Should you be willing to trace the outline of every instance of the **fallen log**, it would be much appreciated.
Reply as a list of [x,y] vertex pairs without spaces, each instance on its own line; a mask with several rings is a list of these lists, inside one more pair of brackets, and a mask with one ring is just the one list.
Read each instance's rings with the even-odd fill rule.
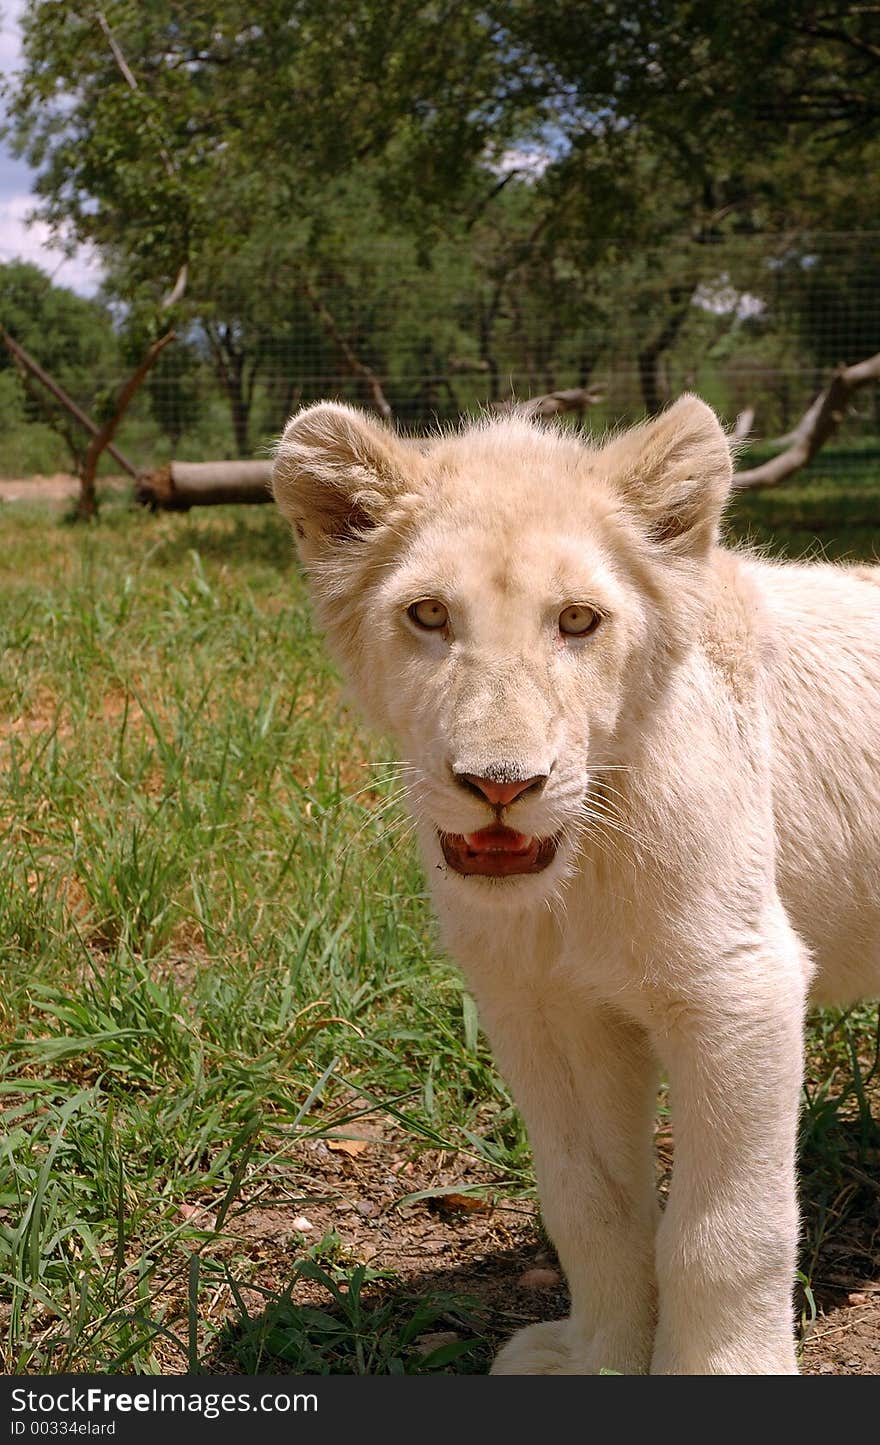
[[271,485],[272,459],[191,463],[173,461],[138,478],[135,490],[136,501],[155,510],[188,510],[192,507],[240,503],[268,503],[272,501]]

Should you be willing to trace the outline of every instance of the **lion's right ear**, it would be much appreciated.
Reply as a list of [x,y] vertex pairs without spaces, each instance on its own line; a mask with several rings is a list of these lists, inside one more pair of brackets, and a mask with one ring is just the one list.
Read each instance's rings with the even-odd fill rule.
[[342,404],[321,403],[302,410],[289,421],[276,449],[272,480],[274,498],[295,531],[305,561],[321,555],[334,545],[365,534],[380,523],[391,502],[411,487],[418,464],[418,453],[395,436],[389,429],[354,408]]
[[659,416],[616,437],[601,450],[597,459],[640,518],[652,540],[672,556],[704,556],[717,539],[720,518],[730,490],[732,474],[730,444],[713,410],[696,396],[685,394]]

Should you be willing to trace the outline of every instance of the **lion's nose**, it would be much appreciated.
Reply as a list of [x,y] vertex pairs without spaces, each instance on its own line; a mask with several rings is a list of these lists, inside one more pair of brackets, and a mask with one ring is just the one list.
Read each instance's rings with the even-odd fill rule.
[[547,775],[538,775],[522,780],[499,782],[487,777],[483,777],[469,773],[456,773],[457,782],[479,793],[494,806],[506,806],[526,792],[532,790],[537,791],[544,785]]

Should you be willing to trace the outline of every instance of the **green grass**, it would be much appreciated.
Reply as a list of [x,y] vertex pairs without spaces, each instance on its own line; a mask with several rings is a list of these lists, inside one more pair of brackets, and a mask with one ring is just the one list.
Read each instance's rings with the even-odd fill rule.
[[[46,512],[3,512],[2,706],[14,725],[4,741],[0,934],[4,966],[2,1088],[6,1138],[0,1153],[0,1290],[10,1303],[1,1358],[6,1371],[155,1367],[153,1342],[172,1326],[156,1300],[187,1296],[194,1232],[179,1218],[179,1205],[205,1203],[221,1218],[253,1199],[303,1195],[303,1141],[344,1120],[342,1080],[352,1080],[404,1114],[414,1138],[448,1140],[523,1170],[525,1146],[483,1048],[474,1041],[458,975],[438,959],[418,866],[380,806],[394,792],[366,762],[377,754],[339,704],[337,683],[311,630],[287,535],[269,510],[158,519],[108,506],[95,529],[70,529]],[[481,1139],[486,1099],[504,1115],[499,1138]],[[202,1279],[211,1278],[211,1248],[203,1250]],[[210,1350],[210,1329],[187,1354]]]
[[[0,703],[4,718],[0,788],[0,934],[4,979],[0,1013],[0,1366],[6,1373],[214,1368],[219,1354],[238,1368],[373,1373],[483,1368],[479,1315],[466,1300],[407,1297],[330,1243],[290,1249],[287,1278],[267,1283],[233,1227],[246,1213],[274,1203],[306,1212],[314,1191],[306,1147],[374,1099],[413,1145],[440,1145],[473,1159],[511,1192],[529,1187],[524,1133],[491,1064],[457,973],[440,958],[417,860],[402,832],[393,783],[374,764],[392,754],[366,737],[341,702],[336,678],[311,627],[287,532],[270,509],[227,509],[154,518],[110,501],[92,529],[71,528],[47,510],[9,506],[0,510]],[[830,1196],[856,1155],[840,1133],[860,1120],[865,1149],[873,1146],[851,1063],[869,1051],[871,1018],[825,1017],[816,1036],[815,1161]],[[833,495],[809,483],[794,504],[780,493],[740,501],[735,527],[755,533],[772,507],[798,506],[795,542]],[[870,556],[878,533],[880,478],[839,527],[848,548]],[[452,1312],[463,1321],[466,1348],[424,1357],[414,1342]],[[292,1300],[305,1281],[327,1304]],[[199,1228],[197,1205],[216,1218]]]
[[[290,1287],[271,1297],[255,1319],[236,1293],[240,1316],[230,1324],[234,1359],[243,1374],[264,1373],[267,1361],[295,1374],[429,1374],[454,1365],[457,1373],[470,1373],[481,1352],[472,1332],[479,1327],[479,1312],[463,1297],[440,1293],[398,1301],[370,1298],[369,1289],[382,1275],[360,1264],[353,1269],[333,1265],[334,1243],[332,1237],[296,1265]],[[448,1339],[420,1354],[416,1342],[452,1319],[471,1333],[471,1338]],[[328,1298],[329,1309],[294,1304],[292,1293],[304,1278],[317,1284]]]
[[[757,489],[736,494],[728,516],[733,538],[750,540],[775,553],[792,557],[875,560],[880,554],[880,447],[821,452],[811,467],[789,482],[770,489]],[[756,465],[766,458],[762,454],[743,460],[743,465]]]

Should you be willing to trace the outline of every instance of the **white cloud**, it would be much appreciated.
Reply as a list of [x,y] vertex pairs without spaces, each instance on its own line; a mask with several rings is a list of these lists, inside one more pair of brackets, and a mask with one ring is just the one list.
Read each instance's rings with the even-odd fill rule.
[[[12,156],[7,143],[0,139],[0,261],[25,260],[37,265],[59,283],[85,296],[93,295],[101,283],[103,272],[96,255],[88,248],[79,248],[70,259],[51,243],[49,228],[42,222],[27,223],[27,219],[35,204],[35,197],[22,189],[32,177],[25,164]],[[4,0],[0,25],[0,73],[8,77],[21,64],[19,22],[24,0]]]
[[0,14],[0,73],[9,77],[21,62],[21,49],[19,25],[21,12],[24,7],[23,0],[4,0]]
[[746,291],[741,291],[732,285],[727,274],[724,273],[713,282],[704,282],[697,286],[692,298],[692,303],[701,309],[716,315],[722,316],[734,314],[738,320],[747,320],[762,315],[766,308],[766,303],[759,297]]
[[528,181],[534,181],[541,177],[553,158],[549,150],[537,146],[530,148],[511,147],[507,149],[494,161],[490,162],[489,168],[502,177],[516,173]]
[[4,0],[0,14],[2,21],[0,25],[0,46],[5,46],[8,37],[9,44],[14,44],[16,55],[20,53],[20,47],[18,35],[21,12],[24,8],[25,0]]
[[0,261],[23,260],[37,265],[55,281],[85,296],[93,295],[101,284],[103,271],[98,258],[89,247],[78,247],[73,257],[68,257],[57,246],[53,246],[49,227],[41,221],[27,222],[34,205],[34,196],[27,194],[18,194],[0,200]]

